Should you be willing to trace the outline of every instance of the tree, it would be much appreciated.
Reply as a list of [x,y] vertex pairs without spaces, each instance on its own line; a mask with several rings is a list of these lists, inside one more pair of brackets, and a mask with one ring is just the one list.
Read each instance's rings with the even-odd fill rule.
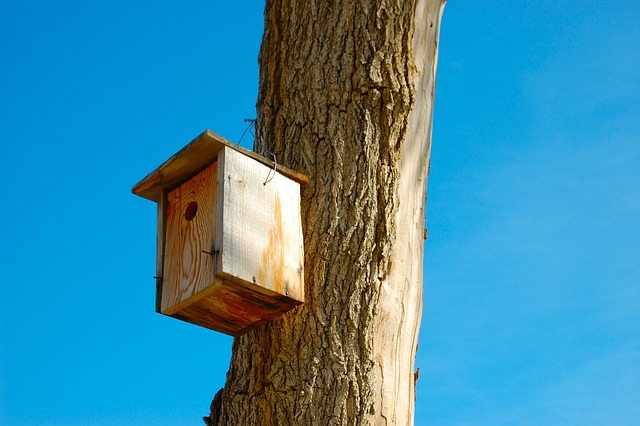
[[256,150],[263,144],[277,156],[278,163],[308,175],[311,181],[302,192],[302,214],[305,248],[305,304],[285,315],[234,341],[232,359],[225,387],[216,394],[206,423],[217,425],[310,425],[413,424],[416,375],[414,365],[422,308],[422,269],[426,192],[440,20],[445,0],[350,0],[322,1],[266,0],[265,29],[259,58],[260,74],[256,129]]

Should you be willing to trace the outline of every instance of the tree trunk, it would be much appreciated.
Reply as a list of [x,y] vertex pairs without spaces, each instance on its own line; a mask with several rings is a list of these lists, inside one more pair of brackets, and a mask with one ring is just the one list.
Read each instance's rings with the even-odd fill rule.
[[439,27],[445,0],[398,0],[322,1],[266,0],[265,29],[260,55],[260,83],[257,107],[257,151],[263,144],[276,154],[278,163],[309,175],[310,183],[301,191],[305,249],[305,304],[289,313],[234,341],[232,360],[225,387],[215,396],[207,422],[216,425],[413,425],[415,385],[414,361],[422,309],[422,274],[426,193]]

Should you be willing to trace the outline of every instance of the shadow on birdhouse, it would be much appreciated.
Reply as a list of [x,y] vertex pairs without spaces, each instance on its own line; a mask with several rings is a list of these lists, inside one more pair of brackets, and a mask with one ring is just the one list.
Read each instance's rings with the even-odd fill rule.
[[133,187],[132,192],[157,203],[157,272],[156,311],[195,324],[235,336],[243,334],[303,303],[304,299],[303,244],[300,210],[300,184],[307,184],[306,176],[278,165],[207,130]]

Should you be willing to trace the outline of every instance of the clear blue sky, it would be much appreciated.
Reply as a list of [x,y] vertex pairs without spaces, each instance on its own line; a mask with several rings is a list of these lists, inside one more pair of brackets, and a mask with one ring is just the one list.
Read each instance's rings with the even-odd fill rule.
[[[425,308],[417,365],[421,370],[417,393],[416,425],[640,425],[640,29],[640,5],[635,1],[451,1],[446,7],[442,27],[427,220],[429,231],[425,264]],[[244,117],[254,117],[257,88],[257,54],[262,31],[262,2],[82,1],[0,0],[0,291],[0,425],[198,425],[216,391],[224,384],[232,338],[154,313],[155,204],[129,194],[132,185],[207,127],[236,142],[244,129]]]

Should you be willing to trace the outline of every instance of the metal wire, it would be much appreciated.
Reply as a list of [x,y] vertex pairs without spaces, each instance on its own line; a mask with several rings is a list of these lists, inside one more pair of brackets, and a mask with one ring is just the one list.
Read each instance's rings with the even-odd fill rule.
[[272,180],[273,180],[276,174],[277,163],[277,159],[275,154],[269,150],[267,146],[257,139],[255,135],[255,127],[256,119],[245,118],[243,122],[248,122],[249,124],[243,133],[238,143],[239,145],[248,130],[252,136],[258,143],[262,148],[265,151],[273,158],[274,165],[273,169],[270,169],[266,179],[262,184],[265,185]]

